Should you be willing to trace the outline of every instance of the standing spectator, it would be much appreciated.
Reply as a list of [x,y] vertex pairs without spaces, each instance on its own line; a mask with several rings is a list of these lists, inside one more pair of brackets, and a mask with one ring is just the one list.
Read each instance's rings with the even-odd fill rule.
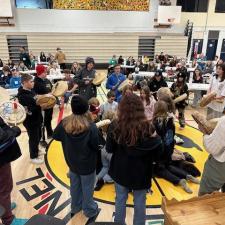
[[224,109],[225,105],[225,64],[220,64],[217,66],[216,73],[211,80],[209,89],[207,93],[209,94],[210,93],[215,92],[216,94],[216,96],[213,101],[208,104],[207,113],[207,119],[209,120],[215,118],[220,118],[223,114]]
[[46,57],[44,52],[40,52],[40,62],[47,62],[47,57]]
[[114,73],[111,74],[108,78],[106,84],[106,88],[111,90],[115,92],[116,96],[116,99],[117,103],[120,98],[122,94],[121,93],[118,89],[119,85],[125,80],[126,80],[126,79],[125,75],[120,72],[121,70],[121,66],[118,64],[114,66]]
[[[200,70],[201,69],[195,69],[193,77],[193,83],[203,83],[203,79],[202,74]],[[197,105],[199,101],[202,97],[202,91],[200,90],[194,90],[194,96],[192,108],[193,106],[194,108],[198,106]]]
[[29,54],[27,52],[26,54],[25,47],[21,47],[20,50],[20,61],[23,61],[25,66],[29,69],[31,67],[31,63]]
[[59,48],[56,49],[57,51],[55,55],[55,60],[57,60],[59,65],[60,65],[60,69],[63,69],[63,71],[66,67],[65,63],[66,57],[61,48],[57,47]]
[[11,162],[17,159],[21,156],[21,151],[19,146],[16,140],[16,137],[20,135],[21,131],[18,127],[14,127],[10,128],[7,124],[6,125],[1,117],[0,118],[0,204],[4,207],[5,211],[1,219],[4,225],[11,225],[14,218],[14,215],[12,214],[11,203],[11,192],[13,188],[13,183],[11,167]]
[[147,119],[144,113],[144,107],[139,97],[134,94],[130,94],[123,97],[118,107],[118,119],[114,120],[112,124],[109,127],[107,135],[106,150],[108,153],[112,153],[112,157],[110,165],[109,174],[115,182],[116,197],[115,208],[115,222],[125,225],[126,211],[126,206],[129,190],[133,190],[134,200],[134,213],[133,224],[145,225],[146,211],[146,196],[147,190],[151,188],[151,183],[153,163],[154,159],[162,152],[162,140],[157,136],[153,136],[154,131],[152,127],[151,123],[147,122]]

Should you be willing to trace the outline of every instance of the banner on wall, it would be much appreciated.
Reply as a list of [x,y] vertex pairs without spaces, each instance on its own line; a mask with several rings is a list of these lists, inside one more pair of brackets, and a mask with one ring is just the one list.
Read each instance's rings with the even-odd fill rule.
[[56,9],[64,9],[85,10],[99,10],[118,11],[149,11],[150,4],[150,0],[53,0],[53,8]]

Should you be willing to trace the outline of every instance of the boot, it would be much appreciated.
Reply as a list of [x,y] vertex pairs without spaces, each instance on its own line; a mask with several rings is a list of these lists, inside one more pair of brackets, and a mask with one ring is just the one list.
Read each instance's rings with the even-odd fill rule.
[[200,184],[200,181],[196,178],[191,175],[187,175],[186,179],[189,181],[191,181],[191,182],[196,184]]

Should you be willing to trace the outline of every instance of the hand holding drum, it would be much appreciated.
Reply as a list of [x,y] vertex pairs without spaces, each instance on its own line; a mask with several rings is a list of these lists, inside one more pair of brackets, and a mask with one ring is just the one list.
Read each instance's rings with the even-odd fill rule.
[[205,94],[200,102],[200,107],[205,107],[206,106],[213,101],[216,96],[216,93],[214,92],[209,93],[211,94],[206,95]]

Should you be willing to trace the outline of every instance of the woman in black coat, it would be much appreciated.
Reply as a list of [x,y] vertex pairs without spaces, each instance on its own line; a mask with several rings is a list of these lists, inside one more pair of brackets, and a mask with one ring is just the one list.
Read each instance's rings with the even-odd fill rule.
[[129,189],[133,190],[134,198],[134,215],[133,224],[144,225],[145,223],[145,210],[146,194],[147,190],[151,188],[152,169],[153,161],[160,155],[162,148],[162,142],[160,137],[152,135],[154,131],[151,123],[147,121],[144,112],[144,107],[139,97],[132,93],[124,96],[121,101],[118,108],[118,119],[116,120],[110,125],[107,136],[106,147],[107,152],[112,153],[112,157],[110,165],[109,174],[115,182],[116,195],[115,212],[115,222],[125,224],[126,210],[126,203],[128,196]]

